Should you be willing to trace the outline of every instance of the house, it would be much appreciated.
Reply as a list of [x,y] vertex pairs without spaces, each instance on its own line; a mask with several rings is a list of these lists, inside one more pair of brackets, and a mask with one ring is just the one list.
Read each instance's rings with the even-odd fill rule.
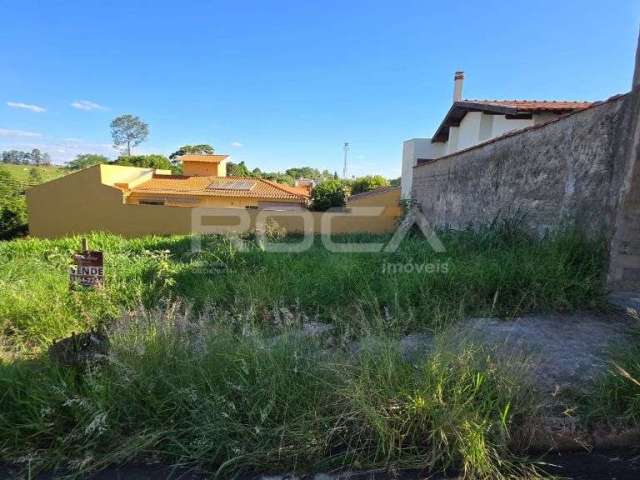
[[263,179],[226,176],[227,157],[223,155],[189,155],[182,158],[184,175],[174,175],[168,170],[111,165],[96,165],[30,188],[26,193],[30,234],[37,237],[53,238],[73,234],[82,234],[94,231],[106,231],[131,236],[151,234],[185,234],[191,232],[193,211],[196,206],[229,209],[229,217],[236,215],[233,210],[251,211],[252,217],[262,211],[270,211],[274,214],[305,211],[310,198],[309,186],[292,187]]
[[403,152],[401,182],[401,194],[404,199],[410,198],[413,170],[416,165],[431,161],[472,147],[499,137],[513,131],[549,122],[563,115],[589,107],[593,103],[581,101],[508,100],[468,100],[462,98],[464,72],[456,72],[454,78],[454,86],[453,103],[432,138],[416,138],[405,141],[403,145]]
[[[225,158],[195,159],[185,165],[185,172],[192,175],[172,175],[170,171],[102,164],[93,166],[31,188],[26,191],[30,236],[44,238],[54,238],[100,231],[131,237],[157,235],[236,232],[240,233],[254,231],[271,219],[276,221],[279,226],[290,233],[314,232],[325,233],[329,227],[332,235],[356,233],[388,233],[394,231],[401,210],[396,203],[399,192],[379,192],[352,198],[347,208],[340,212],[327,213],[310,211],[305,208],[310,198],[311,182],[301,181],[297,188],[263,179],[207,175],[211,173],[223,173]],[[349,211],[356,206],[379,206],[384,208],[377,212]]]
[[288,209],[299,209],[307,207],[310,197],[310,189],[306,186],[292,187],[260,178],[246,177],[226,177],[227,155],[186,155],[181,158],[183,175],[173,175],[165,171],[155,171],[129,181],[115,181],[114,185],[122,191],[125,203],[134,204],[185,206],[199,206],[229,208]]

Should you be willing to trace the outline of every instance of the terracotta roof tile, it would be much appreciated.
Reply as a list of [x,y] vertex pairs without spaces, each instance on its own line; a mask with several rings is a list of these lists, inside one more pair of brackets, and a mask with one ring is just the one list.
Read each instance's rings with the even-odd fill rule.
[[135,187],[131,192],[138,193],[173,194],[199,196],[232,197],[244,197],[283,200],[298,200],[303,201],[309,199],[309,193],[305,191],[266,180],[257,178],[243,177],[188,176],[166,175],[155,175],[151,180]]
[[536,112],[550,112],[560,115],[585,109],[593,105],[593,102],[577,101],[558,101],[536,100],[472,100],[467,99],[454,102],[432,138],[432,142],[445,142],[448,140],[450,127],[459,126],[461,122],[468,112],[478,111],[496,114],[507,115],[513,115],[524,114],[529,115]]
[[593,102],[586,107],[582,108],[577,108],[564,115],[548,121],[527,127],[506,132],[506,133],[469,147],[434,159],[418,159],[417,164],[414,168],[416,168],[470,151],[490,144],[499,142],[507,138],[519,135],[525,132],[541,129],[551,124],[561,121],[565,118],[579,113],[584,110],[594,108],[604,104],[616,101],[629,95],[629,93],[615,95],[603,101]]
[[531,100],[465,100],[463,102],[513,108],[523,111],[539,111],[570,110],[575,110],[587,108],[593,104],[593,102],[581,101],[563,101]]

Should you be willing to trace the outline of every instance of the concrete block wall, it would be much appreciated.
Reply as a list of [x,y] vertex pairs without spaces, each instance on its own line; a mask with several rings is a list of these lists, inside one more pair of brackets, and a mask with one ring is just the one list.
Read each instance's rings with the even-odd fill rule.
[[616,220],[612,234],[610,249],[610,261],[608,279],[608,285],[613,292],[631,292],[640,293],[640,39],[639,37],[632,93],[630,93],[629,106],[630,114],[626,123],[619,126],[627,138],[627,163],[625,167],[626,174],[618,192],[618,206]]
[[415,168],[413,176],[412,196],[428,220],[435,225],[456,228],[475,227],[492,222],[495,218],[521,215],[529,226],[541,232],[564,225],[574,225],[593,235],[598,235],[610,229],[615,221],[617,194],[625,174],[625,133],[619,130],[618,125],[629,121],[630,111],[629,95],[624,95],[553,122],[516,132]]
[[430,222],[436,226],[457,228],[474,227],[489,223],[498,218],[521,216],[527,225],[541,233],[564,226],[574,226],[593,237],[602,237],[608,242],[610,258],[607,285],[611,292],[640,292],[640,84],[629,94],[618,96],[583,111],[572,114],[555,121],[516,132],[415,168],[413,173],[412,196]]

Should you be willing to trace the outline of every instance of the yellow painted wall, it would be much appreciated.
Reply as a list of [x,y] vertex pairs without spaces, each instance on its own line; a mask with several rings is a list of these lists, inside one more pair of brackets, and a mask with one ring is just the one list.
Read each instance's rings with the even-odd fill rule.
[[[123,192],[112,185],[148,173],[122,170],[136,167],[121,167],[106,165],[98,165],[34,187],[27,191],[30,236],[49,238],[100,231],[115,233],[129,238],[151,234],[193,234],[192,215],[196,209],[179,206],[138,205],[125,203]],[[398,217],[392,207],[385,207],[382,215],[375,218],[354,213],[355,207],[373,205],[349,205],[353,213],[327,213],[303,211],[311,220],[310,224],[314,232],[319,233],[323,218],[333,218],[332,234],[363,232],[380,233],[393,231]],[[218,210],[208,223],[227,225],[241,212],[249,214],[251,229],[255,229],[256,216],[268,214],[263,210],[227,208]],[[304,223],[298,212],[267,212],[285,230],[292,233],[302,231]]]
[[218,162],[220,163],[193,161],[183,161],[182,166],[183,174],[186,176],[219,176],[223,177],[226,176],[226,161]]
[[400,206],[400,187],[395,188],[383,188],[378,191],[367,192],[367,194],[353,196],[347,199],[347,207],[365,207],[380,206],[385,208],[384,215],[397,217],[402,214],[402,210]]

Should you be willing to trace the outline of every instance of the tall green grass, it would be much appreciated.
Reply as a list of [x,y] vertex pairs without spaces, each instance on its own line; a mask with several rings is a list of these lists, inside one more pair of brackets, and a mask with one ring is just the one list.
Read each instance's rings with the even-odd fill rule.
[[497,478],[514,472],[516,465],[508,444],[536,406],[535,399],[519,372],[493,355],[492,351],[467,343],[450,344],[443,335],[430,355],[413,364],[404,359],[393,339],[380,331],[372,347],[354,355],[350,349],[327,345],[321,338],[304,338],[285,328],[269,332],[252,323],[229,324],[226,319],[210,314],[197,318],[178,309],[140,311],[117,322],[109,331],[113,352],[110,363],[84,373],[61,369],[45,360],[20,361],[0,367],[0,456],[7,461],[17,461],[36,469],[60,466],[77,473],[97,469],[112,463],[149,460],[196,466],[224,477],[253,472],[320,471],[343,467],[407,466],[463,473],[466,477]]
[[[230,312],[250,312],[258,321],[270,318],[272,309],[283,308],[300,311],[328,322],[355,317],[361,311],[371,318],[382,315],[403,330],[433,329],[453,322],[466,315],[499,315],[507,318],[531,311],[551,310],[562,311],[603,308],[605,301],[603,285],[604,243],[585,239],[575,232],[568,231],[537,238],[509,225],[498,225],[475,232],[441,231],[439,235],[446,249],[444,254],[435,253],[420,235],[408,236],[395,253],[330,253],[318,240],[308,252],[293,254],[263,252],[251,241],[247,251],[237,251],[228,239],[217,237],[208,239],[202,252],[192,254],[190,237],[150,237],[128,240],[112,235],[96,234],[89,237],[91,247],[105,251],[107,286],[102,292],[68,292],[67,271],[72,254],[78,247],[81,239],[43,240],[30,239],[0,243],[0,329],[9,343],[24,351],[36,350],[59,337],[117,317],[119,312],[141,304],[151,307],[165,299],[181,299],[199,310],[214,307]],[[447,265],[447,272],[390,273],[384,269],[390,264]],[[388,237],[356,235],[341,237],[339,241],[386,241]]]
[[[582,399],[580,412],[587,422],[616,427],[637,427],[640,423],[640,343],[633,345],[627,346],[622,350],[614,350],[611,355],[608,374],[598,380],[591,394]],[[640,341],[640,331],[636,331],[636,340]]]
[[[0,361],[0,458],[44,468],[59,465],[80,472],[134,459],[202,466],[224,477],[254,471],[314,471],[341,467],[408,466],[460,472],[469,477],[494,478],[514,472],[513,445],[538,405],[523,376],[492,351],[466,342],[447,342],[449,327],[467,315],[499,315],[506,318],[536,310],[604,309],[603,269],[605,254],[602,241],[588,240],[573,231],[561,231],[539,239],[506,222],[476,231],[438,232],[447,252],[436,254],[421,236],[409,235],[395,253],[329,253],[318,239],[309,251],[298,254],[267,253],[248,238],[248,250],[239,252],[228,238],[209,237],[200,253],[193,253],[189,236],[151,237],[128,240],[100,233],[88,237],[91,247],[105,252],[107,283],[101,291],[69,291],[67,271],[80,239],[0,241],[0,348],[17,352]],[[43,351],[53,339],[100,324],[109,330],[113,354],[107,364],[83,373],[50,364]],[[430,355],[412,365],[399,351],[397,338],[405,332],[420,330],[442,332]],[[334,338],[303,338],[292,330],[312,319],[334,324]],[[446,270],[389,273],[388,264],[447,264]],[[337,238],[343,242],[384,241],[389,237],[356,235]],[[354,354],[353,341],[369,346]]]

